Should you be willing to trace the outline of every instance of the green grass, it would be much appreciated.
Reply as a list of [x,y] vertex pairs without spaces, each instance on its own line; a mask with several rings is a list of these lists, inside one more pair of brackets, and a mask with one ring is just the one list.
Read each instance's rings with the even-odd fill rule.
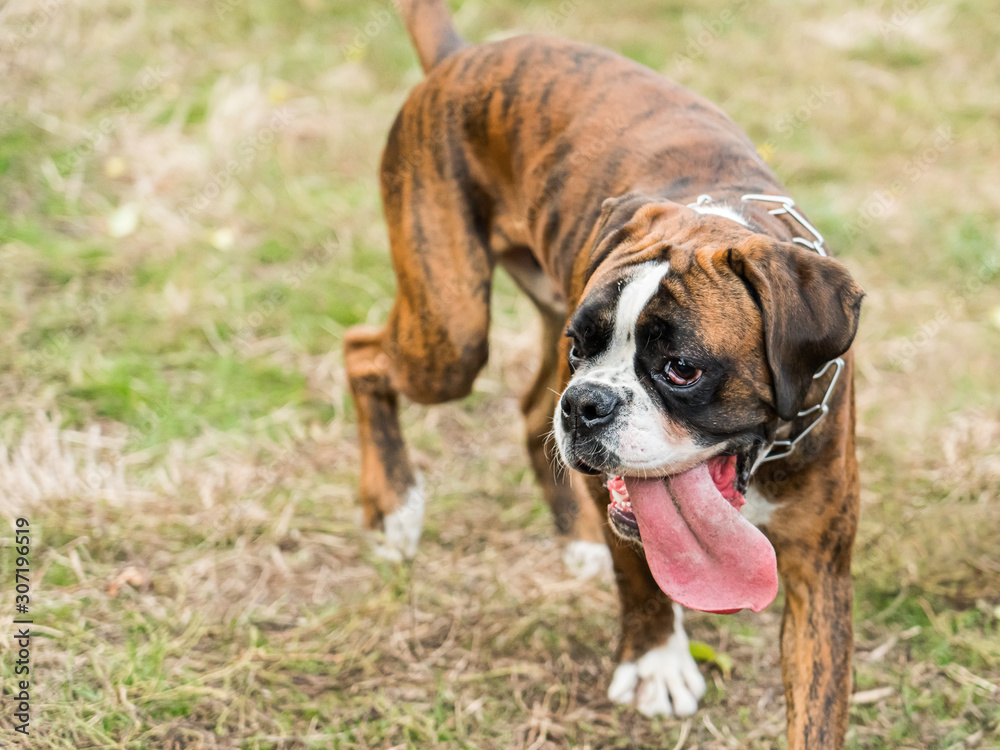
[[[357,442],[339,351],[345,327],[385,320],[394,286],[375,178],[384,133],[420,71],[397,18],[385,4],[322,0],[149,4],[99,0],[59,6],[28,40],[17,36],[28,19],[13,11],[7,27],[17,43],[0,98],[0,438],[0,516],[32,519],[34,647],[32,748],[674,747],[781,747],[783,706],[777,648],[779,604],[756,616],[689,616],[690,635],[733,661],[732,674],[704,665],[710,691],[694,720],[649,720],[606,701],[616,634],[617,597],[608,582],[566,581],[549,516],[526,466],[517,403],[537,357],[534,313],[502,273],[495,281],[491,361],[468,400],[432,409],[404,407],[405,429],[433,498],[418,560],[403,569],[374,560],[356,522]],[[868,292],[856,354],[864,513],[855,554],[857,653],[849,748],[1000,747],[1000,396],[995,369],[1000,358],[1000,206],[995,197],[1000,89],[995,73],[1000,13],[986,0],[970,0],[893,15],[907,4],[673,3],[643,0],[613,12],[607,4],[467,0],[456,17],[473,41],[511,29],[559,34],[611,47],[656,68],[718,102],[744,127]],[[14,708],[0,700],[3,745]],[[0,672],[6,694],[13,664],[3,656]],[[0,611],[11,612],[10,586],[3,586]]]

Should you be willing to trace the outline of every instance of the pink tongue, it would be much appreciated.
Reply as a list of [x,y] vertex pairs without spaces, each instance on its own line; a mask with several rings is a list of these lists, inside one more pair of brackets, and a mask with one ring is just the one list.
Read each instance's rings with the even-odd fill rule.
[[648,564],[656,582],[665,593],[682,605],[692,609],[713,612],[735,611],[744,608],[760,611],[775,598],[778,586],[775,552],[765,536],[742,516],[717,489],[706,462],[691,470],[665,479],[625,478],[633,512],[637,520]]

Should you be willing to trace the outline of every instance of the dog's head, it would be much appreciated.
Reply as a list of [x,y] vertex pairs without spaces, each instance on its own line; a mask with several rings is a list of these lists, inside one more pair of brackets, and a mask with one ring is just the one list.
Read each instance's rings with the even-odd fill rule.
[[[630,195],[607,203],[583,277],[586,281],[567,329],[566,355],[573,373],[555,412],[555,438],[564,463],[582,472],[607,475],[615,502],[609,507],[612,526],[620,536],[641,542],[659,585],[684,604],[684,587],[673,578],[696,576],[712,566],[678,567],[676,555],[740,553],[722,567],[763,565],[752,545],[766,539],[721,533],[722,526],[743,532],[739,475],[772,437],[780,421],[793,419],[802,406],[818,368],[848,350],[856,333],[862,292],[841,264],[797,245],[775,240],[724,218],[699,214],[689,208]],[[751,596],[742,606],[729,595],[706,607],[699,593],[691,607],[719,610],[762,604]],[[651,551],[651,540],[670,549]],[[732,578],[733,571],[718,569],[718,574]]]

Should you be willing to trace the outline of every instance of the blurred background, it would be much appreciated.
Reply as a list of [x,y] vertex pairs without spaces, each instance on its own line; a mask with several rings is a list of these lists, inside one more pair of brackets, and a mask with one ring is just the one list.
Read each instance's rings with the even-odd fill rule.
[[[394,6],[380,0],[7,0],[0,16],[0,517],[28,517],[32,526],[33,748],[777,747],[785,741],[777,641],[780,601],[759,616],[689,616],[710,685],[702,710],[690,720],[649,720],[606,701],[616,635],[617,599],[610,582],[569,579],[524,453],[517,397],[528,385],[537,354],[535,313],[502,273],[496,280],[491,362],[466,401],[432,409],[405,407],[405,427],[432,497],[420,553],[411,567],[376,562],[358,527],[356,434],[339,351],[346,326],[384,321],[394,291],[375,177],[380,150],[395,112],[421,75]],[[855,558],[857,644],[850,748],[1000,747],[1000,15],[991,0],[836,2],[773,0],[639,0],[619,6],[588,0],[453,2],[458,29],[473,42],[519,31],[556,34],[607,46],[678,80],[718,103],[741,125],[868,292],[856,351],[864,508]],[[4,572],[0,612],[13,612],[13,586]],[[4,698],[0,714],[6,744],[15,708]],[[10,572],[13,536],[5,534],[0,559]],[[14,669],[8,653],[0,661],[5,694]],[[10,651],[13,629],[3,628],[0,651]]]

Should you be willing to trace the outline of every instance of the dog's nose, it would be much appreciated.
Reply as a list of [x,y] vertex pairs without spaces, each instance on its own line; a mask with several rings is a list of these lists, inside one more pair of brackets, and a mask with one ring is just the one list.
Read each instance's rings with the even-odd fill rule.
[[600,385],[583,383],[571,386],[564,393],[561,400],[561,408],[564,425],[569,429],[578,426],[590,429],[606,424],[614,419],[621,401],[611,389]]

